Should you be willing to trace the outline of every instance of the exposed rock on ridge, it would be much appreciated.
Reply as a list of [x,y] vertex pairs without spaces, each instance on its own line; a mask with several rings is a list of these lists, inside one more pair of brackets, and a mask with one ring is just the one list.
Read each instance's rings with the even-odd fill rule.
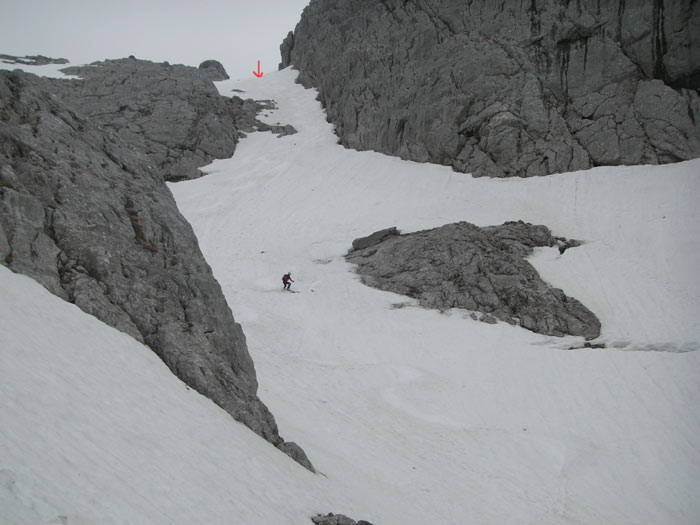
[[[220,288],[199,249],[193,230],[179,212],[165,181],[160,164],[154,163],[148,140],[140,140],[126,117],[119,126],[103,125],[80,113],[85,105],[91,110],[97,86],[85,93],[85,100],[70,89],[84,90],[79,81],[51,80],[20,72],[0,71],[0,262],[12,270],[33,277],[53,293],[150,346],[179,378],[212,400],[264,438],[313,469],[303,453],[294,443],[283,443],[272,415],[257,396],[257,379],[241,327],[234,320]],[[172,133],[187,137],[193,132],[181,122],[171,122],[172,127],[185,126]],[[143,124],[166,130],[168,123]],[[111,98],[106,86],[104,98]],[[201,140],[202,150],[209,148]]]
[[300,71],[299,80],[306,87],[315,87],[343,145],[362,150],[374,150],[408,159],[449,165],[460,171],[492,176],[532,176],[610,165],[671,162],[700,157],[700,3],[692,0],[633,2],[616,1],[574,2],[567,0],[501,1],[419,0],[311,0],[293,34],[288,35],[281,47],[282,67],[292,64]]
[[41,55],[36,55],[20,57],[4,54],[0,54],[0,61],[6,63],[14,64],[31,65],[37,66],[51,64],[67,64],[68,60],[64,58],[52,58]]
[[65,68],[64,73],[81,77],[79,81],[57,83],[61,99],[80,110],[81,114],[98,125],[113,131],[126,141],[143,151],[151,165],[162,170],[167,181],[175,181],[196,178],[203,174],[197,169],[216,158],[227,158],[233,155],[238,138],[239,101],[221,96],[213,84],[207,69],[199,69],[187,66],[152,62],[130,58],[100,62],[90,65]]
[[199,69],[206,73],[211,81],[219,81],[226,80],[230,78],[225,69],[223,65],[219,62],[215,60],[206,60],[199,65]]
[[526,224],[520,221],[482,228],[466,222],[451,224],[430,230],[404,235],[393,233],[357,240],[352,244],[359,247],[348,254],[346,259],[357,265],[357,270],[365,284],[384,290],[416,298],[422,306],[443,310],[457,308],[481,312],[481,321],[494,322],[498,319],[539,333],[560,336],[569,334],[592,339],[600,336],[600,323],[593,313],[578,301],[542,281],[535,269],[524,259],[532,253],[534,247],[549,246],[573,246],[579,243],[554,237],[546,226]]

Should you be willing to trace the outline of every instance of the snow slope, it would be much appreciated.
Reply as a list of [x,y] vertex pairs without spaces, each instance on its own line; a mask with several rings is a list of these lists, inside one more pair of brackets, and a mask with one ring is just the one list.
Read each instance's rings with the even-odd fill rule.
[[323,490],[318,479],[176,378],[151,350],[51,294],[29,278],[14,274],[0,265],[0,379],[0,524],[66,523],[70,524],[211,523],[302,523],[315,508],[314,497]]
[[[174,523],[305,524],[315,512],[339,512],[381,524],[624,523],[700,523],[700,413],[700,285],[698,281],[700,161],[657,167],[605,168],[535,179],[501,180],[477,179],[442,168],[339,147],[313,92],[293,83],[295,72],[287,70],[248,81],[218,83],[223,94],[236,87],[254,98],[273,98],[281,109],[269,112],[267,122],[292,123],[300,133],[282,138],[256,132],[240,143],[233,158],[212,163],[207,177],[170,186],[246,334],[260,382],[260,395],[275,415],[282,435],[301,444],[321,474],[311,475],[173,377],[148,349],[54,297],[29,280],[0,269],[0,523]],[[364,287],[343,258],[353,239],[391,225],[408,232],[462,220],[484,225],[519,219],[548,225],[556,234],[587,241],[561,256],[553,249],[540,249],[532,260],[545,279],[582,301],[602,319],[604,349],[567,350],[582,343],[581,339],[544,337],[506,324],[488,325],[471,320],[465,311],[441,313],[417,308],[410,299]],[[280,276],[291,270],[297,294],[281,292]]]
[[[235,85],[254,98],[273,98],[280,106],[266,121],[294,124],[299,134],[281,138],[258,132],[241,142],[234,158],[213,163],[206,178],[171,186],[181,209],[194,226],[202,248],[246,332],[261,381],[261,395],[275,413],[283,434],[303,444],[316,466],[350,494],[361,494],[361,502],[339,510],[382,523],[587,523],[696,522],[700,516],[693,480],[700,480],[700,417],[692,408],[699,400],[700,353],[672,353],[700,348],[700,292],[696,264],[700,250],[700,161],[661,167],[607,168],[537,179],[477,180],[443,167],[407,162],[371,152],[362,153],[338,147],[313,92],[293,83],[295,72],[287,70]],[[557,234],[584,240],[588,244],[560,255],[556,249],[540,249],[533,261],[546,279],[584,302],[599,315],[604,326],[601,341],[621,349],[564,351],[582,341],[544,337],[506,325],[488,326],[466,319],[463,311],[445,315],[413,307],[393,308],[410,300],[362,286],[343,257],[354,238],[392,225],[409,232],[463,219],[483,226],[517,219],[546,224]],[[280,292],[279,277],[291,270],[299,295]],[[219,83],[222,94],[235,84]]]

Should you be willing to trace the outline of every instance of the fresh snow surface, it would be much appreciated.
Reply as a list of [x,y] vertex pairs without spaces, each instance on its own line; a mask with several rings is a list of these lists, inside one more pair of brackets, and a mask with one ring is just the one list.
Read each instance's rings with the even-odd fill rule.
[[[412,163],[374,153],[347,150],[338,145],[313,92],[294,83],[296,72],[286,70],[248,81],[217,83],[223,94],[243,88],[245,97],[276,100],[280,109],[267,112],[266,122],[292,123],[300,133],[282,138],[258,132],[241,141],[232,159],[213,162],[202,179],[170,185],[245,332],[258,374],[261,398],[270,407],[285,438],[300,443],[320,473],[313,476],[175,378],[147,348],[54,297],[32,281],[0,269],[0,523],[166,523],[307,524],[314,513],[332,511],[383,525],[546,523],[575,524],[695,524],[700,522],[700,381],[700,286],[696,268],[700,250],[700,160],[661,167],[605,168],[533,179],[476,179],[440,166]],[[556,249],[540,249],[531,260],[545,279],[590,307],[602,320],[604,349],[579,349],[582,339],[545,337],[502,323],[490,325],[474,321],[463,311],[436,312],[416,307],[411,299],[365,287],[343,258],[353,239],[393,225],[407,233],[465,219],[482,226],[520,219],[549,226],[555,234],[587,242],[561,256]],[[281,291],[281,275],[291,270],[297,295]]]

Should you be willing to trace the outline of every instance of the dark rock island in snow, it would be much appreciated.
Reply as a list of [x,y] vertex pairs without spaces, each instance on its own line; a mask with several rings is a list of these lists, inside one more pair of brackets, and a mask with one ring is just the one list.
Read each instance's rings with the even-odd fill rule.
[[71,70],[85,80],[43,79],[27,73],[0,71],[0,262],[14,271],[31,276],[55,294],[151,347],[180,379],[222,407],[235,418],[312,470],[301,448],[280,438],[273,415],[257,396],[257,378],[241,327],[235,321],[219,286],[200,251],[195,233],[178,209],[165,180],[189,177],[212,156],[231,156],[236,141],[236,104],[221,97],[206,76],[196,69],[126,59]]
[[356,521],[342,514],[338,514],[328,513],[329,514],[315,516],[310,520],[316,525],[373,525],[372,523],[362,520]]
[[466,222],[456,223],[425,231],[401,235],[394,229],[383,230],[380,234],[356,240],[346,259],[357,265],[357,270],[365,284],[384,290],[416,298],[422,306],[443,310],[457,308],[481,312],[481,321],[494,322],[498,319],[539,333],[558,336],[574,335],[592,339],[600,336],[600,323],[593,313],[578,301],[565,295],[563,291],[546,284],[525,258],[531,254],[534,247],[559,246],[561,251],[578,243],[553,236],[546,226],[526,224],[520,221],[481,228]]
[[281,44],[282,68],[291,64],[300,71],[299,80],[306,87],[315,87],[342,144],[360,150],[374,150],[412,160],[443,164],[479,176],[531,176],[578,170],[603,165],[666,163],[700,157],[700,2],[692,0],[631,2],[606,0],[593,2],[561,0],[470,0],[386,0],[369,2],[362,0],[311,0],[294,32]]

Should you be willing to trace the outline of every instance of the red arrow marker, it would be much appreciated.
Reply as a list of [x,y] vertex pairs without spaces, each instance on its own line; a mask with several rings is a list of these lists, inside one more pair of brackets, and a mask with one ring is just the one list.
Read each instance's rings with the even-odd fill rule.
[[257,65],[258,63],[258,68],[257,72],[255,71],[253,71],[253,74],[257,77],[261,77],[263,76],[263,72],[260,71],[260,60],[258,60]]

